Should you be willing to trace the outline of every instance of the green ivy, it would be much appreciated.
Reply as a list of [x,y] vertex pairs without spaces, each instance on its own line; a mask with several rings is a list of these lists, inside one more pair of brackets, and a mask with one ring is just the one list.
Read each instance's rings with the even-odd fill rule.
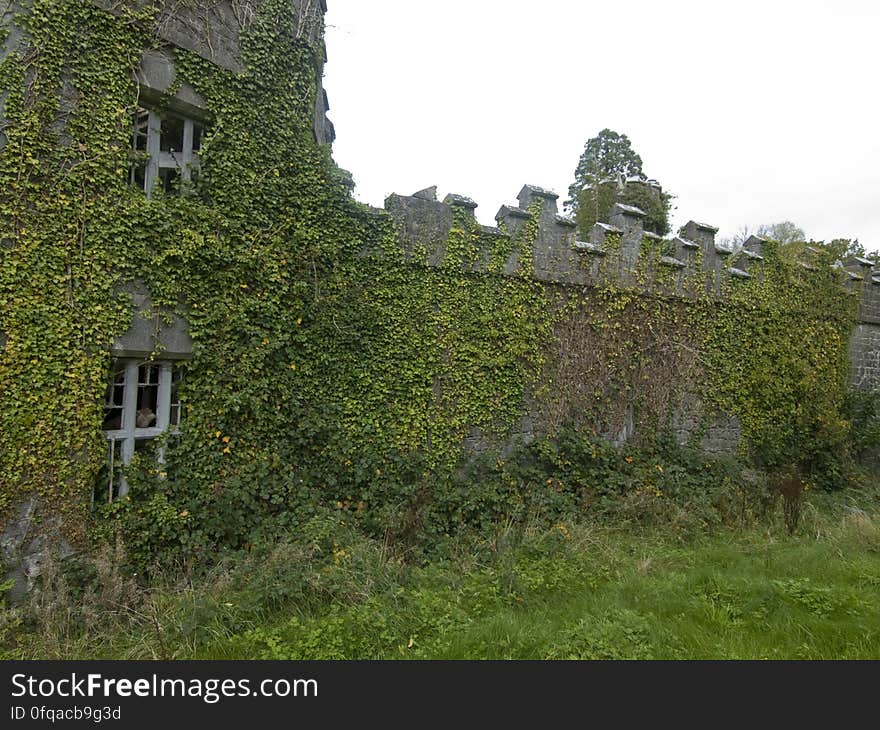
[[[826,266],[810,275],[771,248],[763,279],[736,285],[723,301],[638,293],[612,286],[583,290],[545,285],[533,279],[533,245],[538,236],[538,208],[515,236],[497,236],[457,207],[442,263],[435,267],[405,262],[392,219],[351,200],[350,183],[312,136],[313,102],[323,59],[321,48],[278,26],[290,9],[286,0],[265,0],[242,40],[243,73],[228,72],[186,50],[173,50],[179,84],[188,83],[204,98],[211,117],[200,154],[202,174],[190,196],[146,196],[127,184],[132,115],[138,104],[135,72],[145,52],[160,45],[153,32],[162,3],[119,2],[112,13],[80,0],[36,0],[23,22],[30,40],[2,62],[7,141],[0,158],[0,368],[0,511],[7,516],[26,496],[40,495],[44,515],[61,514],[68,538],[81,542],[122,530],[135,559],[178,558],[193,566],[215,559],[219,548],[238,548],[301,525],[326,508],[377,532],[393,523],[401,536],[424,528],[433,481],[448,483],[460,465],[463,438],[500,452],[526,410],[539,412],[550,435],[575,423],[585,433],[613,434],[629,418],[645,431],[668,429],[670,414],[689,399],[741,418],[745,448],[771,466],[806,459],[817,467],[829,443],[843,443],[847,337],[854,307]],[[91,513],[88,499],[105,458],[102,406],[113,340],[128,331],[135,313],[124,286],[135,279],[148,285],[157,312],[182,314],[189,322],[195,347],[181,394],[187,412],[183,431],[161,467],[153,458],[139,458],[130,466],[130,497]],[[444,493],[442,512],[466,521],[482,519],[461,484]],[[517,276],[502,274],[513,253],[519,260]]]
[[738,416],[743,426],[744,448],[760,465],[772,469],[796,467],[816,479],[840,483],[840,470],[849,457],[851,420],[845,416],[849,370],[848,343],[857,312],[860,289],[847,293],[843,287],[831,252],[823,248],[807,270],[801,263],[805,247],[768,242],[764,249],[763,279],[730,283],[723,306],[718,307],[704,345],[706,363],[712,376],[706,396],[714,405]]

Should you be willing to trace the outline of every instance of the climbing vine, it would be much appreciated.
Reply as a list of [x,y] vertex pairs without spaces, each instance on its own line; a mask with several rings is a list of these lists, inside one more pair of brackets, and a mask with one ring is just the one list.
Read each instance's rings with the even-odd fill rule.
[[848,457],[850,423],[843,413],[849,374],[848,343],[857,312],[860,289],[846,292],[830,251],[815,249],[808,253],[803,246],[783,246],[776,242],[767,242],[764,252],[763,279],[729,282],[723,306],[718,307],[704,344],[705,359],[712,374],[706,394],[707,402],[736,415],[742,421],[743,450],[764,467],[773,469],[795,467],[820,481],[841,483],[840,470]]
[[[499,452],[527,415],[549,434],[574,424],[594,437],[665,429],[690,398],[706,412],[726,411],[741,419],[745,451],[771,465],[807,457],[817,463],[829,443],[847,432],[840,415],[846,375],[846,339],[853,306],[826,265],[814,276],[771,249],[761,277],[736,286],[721,302],[705,297],[642,296],[622,286],[577,290],[536,282],[532,263],[540,213],[536,207],[514,236],[478,226],[467,205],[453,205],[453,226],[437,265],[428,266],[421,254],[408,261],[399,246],[394,220],[351,200],[350,183],[312,136],[314,101],[323,52],[291,14],[288,0],[244,4],[240,73],[225,70],[191,52],[162,45],[155,31],[164,3],[115,2],[110,11],[79,0],[35,0],[0,70],[5,96],[5,142],[0,159],[0,435],[0,512],[7,518],[27,499],[37,495],[43,515],[58,517],[68,540],[80,543],[121,530],[135,558],[144,563],[158,556],[199,564],[215,558],[219,547],[235,549],[297,526],[321,509],[335,509],[380,531],[395,514],[418,514],[432,482],[456,473],[465,439],[477,451]],[[130,328],[134,311],[126,286],[137,279],[148,287],[157,313],[183,315],[189,323],[194,347],[181,394],[186,412],[184,427],[162,463],[150,456],[136,457],[129,470],[129,497],[91,512],[88,500],[107,453],[100,425],[112,343]],[[171,93],[187,84],[204,99],[209,114],[198,181],[189,195],[146,195],[128,185],[132,122],[139,100],[135,73],[147,49],[172,54],[177,77]],[[639,264],[656,269],[659,250]]]
[[[211,117],[200,154],[202,173],[192,196],[144,195],[126,184],[132,115],[138,103],[134,73],[145,51],[156,46],[155,23],[161,4],[117,3],[113,13],[77,1],[37,2],[26,22],[27,50],[3,64],[8,141],[2,161],[4,254],[1,289],[4,315],[2,430],[11,443],[2,456],[2,505],[7,516],[23,498],[38,493],[48,514],[63,514],[67,537],[81,540],[88,526],[123,526],[141,559],[159,549],[198,560],[218,545],[234,547],[252,540],[269,516],[286,525],[322,504],[334,504],[356,485],[382,476],[391,453],[426,452],[429,468],[451,467],[461,440],[475,428],[497,440],[516,413],[540,358],[540,291],[531,279],[498,276],[503,250],[490,251],[491,272],[474,282],[462,269],[462,258],[498,246],[498,240],[464,218],[457,222],[446,265],[437,270],[399,265],[390,221],[351,201],[345,178],[311,137],[314,94],[322,51],[277,24],[289,6],[280,0],[265,0],[242,36],[243,74],[230,73],[186,50],[172,49],[177,77],[171,93],[186,83],[204,98]],[[181,396],[187,412],[184,430],[163,464],[136,456],[129,475],[131,497],[90,514],[89,496],[106,454],[100,427],[111,343],[131,325],[132,309],[123,286],[134,279],[145,282],[157,312],[180,312],[188,320],[195,348]],[[365,243],[378,244],[383,258],[358,258]],[[454,238],[462,247],[454,260]]]

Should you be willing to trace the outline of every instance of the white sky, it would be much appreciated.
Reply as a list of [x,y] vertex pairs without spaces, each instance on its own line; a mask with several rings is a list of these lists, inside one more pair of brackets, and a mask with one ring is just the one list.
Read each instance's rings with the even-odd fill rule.
[[491,225],[501,203],[512,203],[524,182],[556,190],[564,200],[585,141],[606,127],[629,136],[646,172],[675,196],[674,228],[692,219],[717,225],[727,237],[744,227],[792,219],[813,239],[858,238],[868,250],[880,250],[880,2],[876,0],[739,0],[735,2],[630,0],[626,2],[573,0],[328,0],[326,85],[337,135],[334,160],[355,175],[357,199],[380,207],[389,193],[409,194],[431,185],[476,199],[478,220]]

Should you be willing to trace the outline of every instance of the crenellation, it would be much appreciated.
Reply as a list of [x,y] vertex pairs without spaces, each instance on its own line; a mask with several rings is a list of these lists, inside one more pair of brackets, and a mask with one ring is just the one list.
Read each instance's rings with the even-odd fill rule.
[[684,262],[674,257],[670,256],[661,256],[659,263],[663,265],[678,269],[683,269],[688,265]]
[[713,249],[715,245],[715,238],[719,229],[711,225],[694,221],[689,221],[682,229],[681,234],[682,238],[696,243],[704,250]]
[[[880,324],[880,281],[877,281],[872,271],[865,267],[865,273],[860,280],[861,292],[859,312],[859,321],[863,323]],[[851,279],[859,275],[848,270],[848,274]]]
[[437,191],[438,189],[436,185],[429,187],[413,193],[411,197],[432,201],[437,201]]
[[634,283],[635,271],[644,238],[644,219],[647,215],[640,209],[633,206],[616,203],[611,210],[608,220],[610,224],[621,230],[618,257],[618,275],[621,282],[628,284]]
[[618,236],[623,235],[623,230],[613,225],[600,222],[597,222],[591,231],[590,237],[592,242],[598,244],[596,245],[604,244],[609,235]]
[[593,256],[598,256],[603,257],[607,255],[607,250],[594,243],[577,241],[575,244],[575,250],[581,253],[584,253]]
[[[518,238],[526,225],[533,220],[533,215],[528,211],[521,208],[506,205],[502,205],[495,217],[500,229],[513,238]],[[519,273],[522,269],[520,258],[520,251],[514,247],[504,264],[503,271],[506,275],[513,275]]]
[[839,270],[841,280],[845,285],[850,286],[854,282],[863,282],[865,277],[861,273],[846,268],[841,264],[835,267]]
[[682,237],[677,237],[672,240],[672,248],[674,257],[690,266],[696,261],[701,246],[695,242]]
[[720,296],[728,257],[732,255],[734,251],[716,243],[717,228],[708,224],[690,221],[682,228],[682,238],[696,243],[700,246],[702,270],[704,271],[706,292],[713,296]]
[[763,258],[764,249],[769,240],[759,235],[751,235],[743,244],[743,250],[744,250],[757,255]]
[[441,266],[445,256],[447,241],[453,225],[453,216],[452,209],[444,203],[424,198],[392,194],[385,200],[385,209],[395,220],[397,224],[399,241],[403,249],[406,261],[431,266]]
[[500,238],[509,238],[509,236],[497,226],[489,226],[478,224],[478,228],[482,233],[490,236],[494,236]]
[[[435,186],[408,197],[393,195],[386,202],[386,210],[397,220],[398,230],[406,260],[437,267],[444,263],[445,243],[456,215],[464,215],[482,235],[519,239],[531,247],[531,267],[523,267],[522,256],[529,252],[521,246],[513,246],[507,259],[498,266],[506,276],[528,275],[539,281],[571,285],[600,286],[610,282],[668,296],[693,297],[703,292],[716,299],[726,296],[725,282],[764,281],[766,238],[752,235],[737,252],[716,242],[717,227],[691,220],[681,230],[680,235],[668,240],[643,229],[644,212],[634,206],[615,204],[607,220],[594,224],[587,241],[578,240],[576,221],[557,212],[557,193],[532,185],[524,185],[517,197],[518,206],[502,205],[496,216],[497,228],[477,224],[474,214],[477,204],[472,198],[451,193],[438,203]],[[875,272],[871,261],[855,257],[836,264],[841,276],[842,290],[858,290],[861,297],[859,323],[880,325],[880,271]],[[463,262],[464,269],[478,271],[488,268],[492,247],[484,243],[473,264]],[[817,270],[813,261],[818,254],[807,250],[808,260],[799,263],[806,270]],[[528,243],[523,237],[528,229]],[[876,382],[880,384],[880,370]]]
[[503,205],[495,217],[502,229],[514,236],[519,235],[527,221],[537,224],[532,247],[532,275],[539,280],[567,283],[578,283],[583,279],[574,250],[577,226],[570,218],[559,215],[557,206],[558,194],[549,190],[532,185],[524,185],[517,197],[519,207]]
[[621,203],[616,203],[614,208],[611,212],[611,216],[615,216],[615,212],[625,214],[642,219],[646,217],[646,213],[638,207]]
[[856,269],[865,272],[870,271],[874,266],[874,262],[865,258],[857,256],[851,256],[843,262],[844,267],[848,269]]
[[[386,202],[386,210],[397,222],[400,244],[407,261],[440,267],[445,261],[446,242],[456,215],[464,217],[481,235],[520,239],[528,232],[532,266],[524,268],[522,258],[529,251],[514,245],[507,259],[498,266],[505,276],[528,274],[537,280],[562,284],[595,286],[607,282],[691,299],[703,292],[717,299],[725,296],[724,282],[763,281],[767,239],[752,235],[737,252],[716,242],[717,227],[690,220],[675,239],[667,240],[643,228],[645,212],[633,206],[616,203],[606,221],[595,223],[586,242],[578,240],[576,221],[557,212],[558,194],[534,185],[524,185],[517,196],[518,206],[502,205],[496,215],[497,227],[479,225],[475,218],[476,202],[469,197],[451,192],[439,203],[435,185],[408,196],[391,195]],[[859,287],[863,295],[859,321],[880,323],[880,271],[874,272],[872,262],[862,259],[849,261],[860,273],[847,269],[838,261],[844,290]],[[487,268],[492,254],[484,240],[484,250],[476,253],[475,263],[462,262],[466,269],[480,271]],[[800,263],[808,270],[817,268],[808,261]],[[861,287],[867,278],[870,286]]]
[[677,269],[686,269],[686,263],[674,257],[668,256],[662,256],[659,261],[660,264],[666,266]]
[[516,235],[527,222],[532,220],[533,216],[528,210],[512,206],[502,205],[495,217],[501,228],[512,235]]
[[448,194],[443,201],[444,204],[463,213],[467,218],[475,219],[475,211],[478,206],[478,204],[470,198],[466,196],[455,194]]
[[[547,416],[538,405],[543,390],[554,391],[562,402],[559,413],[584,420],[604,410],[611,428],[593,430],[620,445],[639,434],[656,412],[678,423],[678,432],[708,453],[731,454],[743,446],[744,425],[732,414],[709,412],[707,404],[695,403],[700,379],[712,376],[712,337],[719,332],[728,344],[726,326],[714,330],[716,310],[731,315],[733,335],[745,316],[761,317],[775,288],[763,288],[765,273],[771,279],[775,245],[760,236],[751,236],[737,252],[718,244],[716,227],[691,220],[671,241],[644,229],[648,215],[637,206],[615,203],[606,217],[592,227],[585,241],[578,240],[578,221],[560,214],[556,192],[533,185],[522,186],[515,205],[502,205],[495,218],[497,226],[480,225],[476,217],[477,201],[453,192],[438,200],[437,185],[406,195],[390,194],[380,210],[357,204],[347,195],[353,185],[318,148],[307,150],[333,184],[318,198],[288,196],[287,187],[274,191],[272,172],[293,189],[299,184],[278,170],[262,170],[254,205],[230,210],[243,220],[264,223],[255,205],[272,206],[280,240],[291,226],[290,248],[327,236],[315,250],[342,273],[330,281],[326,306],[307,307],[306,316],[326,316],[328,333],[337,332],[357,366],[362,357],[393,378],[395,362],[419,352],[427,352],[431,370],[397,388],[375,388],[373,377],[361,379],[368,403],[380,408],[392,398],[420,413],[404,425],[420,438],[421,426],[428,422],[427,448],[431,449],[431,431],[440,408],[457,409],[452,447],[462,444],[474,452],[509,448],[509,438],[525,441],[546,430]],[[188,117],[190,142],[194,123],[224,116],[208,112],[209,101],[182,80],[181,48],[213,61],[223,81],[250,73],[242,64],[240,44],[260,0],[168,0],[158,28],[161,42],[143,55],[134,76],[126,75],[131,84],[130,102],[157,104],[148,111],[151,118],[167,111]],[[132,326],[121,337],[107,338],[109,354],[142,362],[160,352],[165,359],[186,360],[212,344],[188,308],[204,305],[181,297],[178,312],[160,312],[144,283],[135,279],[126,290],[131,299]],[[880,273],[868,259],[851,256],[836,267],[844,287],[860,298],[858,318],[850,339],[851,381],[855,387],[874,391],[880,384]],[[282,147],[276,159],[298,165],[299,142],[312,124],[316,143],[332,142],[334,131],[326,116],[329,104],[321,82],[320,13],[327,8],[322,0],[285,0],[285,11],[260,20],[315,44],[304,72],[319,74],[306,85],[315,92],[314,121],[309,97],[307,110],[284,104],[303,125],[295,130],[297,147]],[[515,379],[517,388],[487,402],[475,412],[458,404],[455,389],[443,392],[444,380],[484,377],[504,388]],[[349,373],[325,368],[328,358],[310,363],[318,378],[350,388]],[[552,347],[557,349],[559,371],[567,380],[546,377],[541,360]],[[390,337],[394,344],[388,360],[373,358],[373,336]],[[286,250],[280,246],[266,255],[274,287]],[[458,344],[475,356],[482,371],[459,369]],[[228,282],[235,295],[252,296],[264,281],[255,277],[254,283]],[[388,328],[375,328],[355,304],[359,296],[370,305],[363,313],[380,315]],[[252,326],[246,333],[254,347],[277,346]],[[283,289],[286,315],[299,316],[289,305],[302,299],[295,289]],[[628,184],[644,186],[650,194],[663,195],[660,186],[653,180],[629,179]],[[285,354],[285,360],[260,359],[306,376],[307,367],[297,368]],[[673,387],[647,406],[648,384]],[[226,211],[218,209],[185,233],[203,234],[202,221],[222,220]],[[500,412],[498,443],[480,409],[492,417]],[[0,349],[4,356],[18,344],[0,331]],[[268,229],[261,228],[252,238],[235,239],[247,251]],[[808,253],[800,265],[817,272],[819,258]],[[112,12],[123,4],[116,0],[92,0]],[[359,393],[345,401],[345,411],[357,412]],[[301,318],[279,321],[288,333],[301,324]],[[324,225],[336,212],[352,225]],[[318,267],[314,266],[315,296],[320,298],[322,283]],[[420,328],[410,333],[398,323],[417,319]],[[307,214],[314,207],[327,205],[327,218]],[[337,319],[335,306],[348,307],[353,315]],[[243,258],[222,256],[224,271]],[[619,375],[616,363],[601,362],[613,352],[622,362]],[[733,308],[753,293],[759,294],[744,309]],[[210,156],[206,153],[203,179],[210,179]],[[559,322],[566,318],[567,337],[558,336]],[[345,298],[334,296],[338,282],[346,286]],[[226,288],[216,298],[228,312]],[[352,446],[368,432],[352,430]],[[821,280],[803,273],[805,287]],[[186,318],[188,311],[193,321],[194,344]],[[14,241],[3,238],[0,251],[14,245]],[[383,273],[400,289],[384,286]],[[249,168],[231,180],[248,180]],[[414,267],[398,278],[402,263]],[[518,369],[526,359],[535,372]],[[178,246],[177,232],[171,231],[171,246]],[[163,202],[152,201],[149,209],[158,211]],[[394,309],[383,309],[385,300],[393,301]],[[389,236],[399,249],[389,252]],[[166,303],[168,286],[162,285],[160,290]],[[12,31],[6,46],[19,40]],[[235,236],[249,231],[235,225]],[[519,332],[505,326],[525,324]],[[530,328],[527,339],[515,336]],[[62,74],[62,102],[67,83]],[[387,408],[392,417],[404,411]],[[326,332],[319,326],[314,333],[323,337]],[[192,369],[204,364],[197,356]],[[349,255],[360,248],[360,259]],[[218,233],[216,244],[227,242]],[[172,212],[179,206],[169,199]],[[204,241],[205,250],[216,241]],[[735,293],[726,303],[718,300]],[[183,267],[180,276],[193,272]],[[136,80],[140,96],[133,94]],[[264,114],[254,114],[262,124]],[[292,359],[300,360],[299,348]]]
[[763,276],[763,267],[764,257],[758,253],[745,247],[731,256],[728,270],[731,275],[738,276],[737,271],[747,275],[739,278],[751,278],[756,275],[760,280]]
[[679,294],[684,293],[686,286],[686,276],[688,267],[687,263],[673,256],[667,255],[662,255],[658,260],[659,275],[663,278],[664,270],[671,271],[672,275],[670,279],[670,283],[673,293]]
[[534,204],[539,204],[541,207],[542,214],[551,214],[555,217],[558,213],[558,202],[559,195],[549,190],[537,186],[526,184],[517,196],[520,208],[530,210]]

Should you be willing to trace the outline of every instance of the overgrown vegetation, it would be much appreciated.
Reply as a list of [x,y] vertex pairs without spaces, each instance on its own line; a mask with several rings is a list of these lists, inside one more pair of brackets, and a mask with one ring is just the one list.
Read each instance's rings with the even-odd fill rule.
[[[282,543],[227,558],[197,580],[187,581],[172,573],[154,579],[149,589],[119,569],[119,556],[111,549],[81,564],[79,576],[50,564],[28,606],[0,612],[5,658],[318,659],[870,659],[880,650],[880,532],[876,494],[815,499],[797,536],[787,537],[778,507],[770,507],[759,521],[744,521],[736,509],[729,516],[738,527],[703,528],[697,518],[684,523],[664,521],[645,528],[630,520],[616,523],[507,521],[481,533],[470,533],[437,543],[432,560],[420,565],[380,540],[369,539],[335,514],[318,514],[305,525],[297,543]],[[625,517],[643,519],[644,502]]]
[[578,191],[577,204],[575,214],[579,235],[585,240],[589,239],[590,233],[597,222],[607,221],[616,203],[637,207],[645,213],[644,226],[646,231],[662,236],[668,235],[671,230],[670,218],[673,196],[647,181],[624,181],[616,178],[599,180]]
[[[66,537],[79,547],[125,544],[125,558],[102,563],[120,571],[84,581],[47,572],[35,621],[62,646],[98,631],[108,613],[136,611],[160,628],[150,652],[169,653],[162,600],[177,617],[176,592],[144,592],[143,576],[183,575],[203,585],[220,560],[253,561],[266,544],[296,535],[302,540],[286,548],[313,572],[293,575],[274,606],[264,607],[265,589],[229,633],[243,632],[290,598],[318,611],[338,589],[328,584],[353,555],[370,562],[391,555],[417,561],[436,555],[449,536],[471,528],[487,536],[504,524],[547,526],[589,515],[622,516],[635,523],[677,525],[690,534],[748,517],[767,492],[741,464],[707,461],[692,454],[713,417],[729,413],[743,424],[741,456],[774,471],[797,470],[807,485],[828,489],[853,482],[852,454],[875,439],[874,415],[846,410],[846,344],[858,295],[844,293],[822,254],[810,273],[780,247],[768,247],[763,277],[731,284],[721,299],[707,293],[704,279],[679,297],[615,287],[560,291],[531,277],[536,214],[512,237],[492,235],[458,209],[441,264],[430,268],[404,259],[392,220],[352,201],[348,182],[312,137],[313,103],[322,52],[282,25],[290,3],[265,0],[243,37],[244,74],[229,73],[183,49],[171,49],[179,79],[203,95],[212,118],[200,152],[201,174],[190,195],[147,197],[127,184],[132,116],[139,101],[133,72],[155,38],[156,3],[116,2],[117,16],[78,0],[36,0],[26,23],[31,45],[2,64],[7,140],[0,161],[0,331],[4,335],[0,355],[0,510],[7,516],[25,496],[40,494],[45,514],[62,514]],[[181,395],[187,411],[183,432],[162,465],[146,454],[129,468],[130,497],[90,513],[87,500],[105,457],[101,408],[113,340],[131,325],[132,307],[123,287],[136,279],[147,284],[158,312],[185,315],[195,346]],[[511,434],[529,408],[547,435],[511,455]],[[679,451],[674,416],[688,410],[704,420],[686,433],[692,450]],[[85,613],[53,629],[66,593],[62,577]],[[632,422],[643,440],[622,453],[606,444]],[[493,456],[473,464],[459,447],[467,437]],[[213,620],[193,610],[194,636]],[[501,275],[512,256],[521,263],[517,276]],[[289,579],[264,575],[281,586]]]

